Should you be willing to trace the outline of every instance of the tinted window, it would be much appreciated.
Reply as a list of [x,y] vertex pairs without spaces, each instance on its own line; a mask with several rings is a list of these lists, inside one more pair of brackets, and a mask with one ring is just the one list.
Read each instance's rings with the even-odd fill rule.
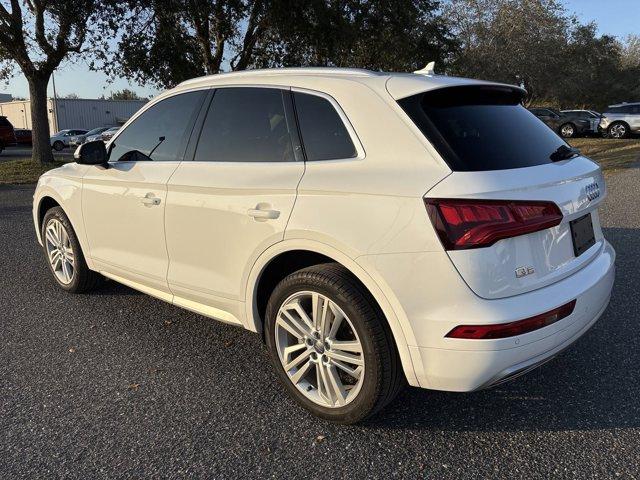
[[630,106],[620,106],[616,107],[610,107],[608,110],[609,113],[615,113],[620,114],[631,113],[632,111],[632,107]]
[[311,161],[352,158],[358,155],[342,120],[331,103],[327,99],[314,95],[295,92],[294,97],[302,140],[307,159]]
[[221,88],[216,91],[204,122],[194,159],[198,161],[239,162],[277,162],[294,161],[294,153],[284,103],[285,91],[279,89],[261,88]]
[[159,102],[145,111],[116,138],[110,153],[110,160],[139,160],[172,161],[181,160],[187,134],[192,125],[192,121],[200,106],[205,92],[197,91],[173,96]]
[[443,157],[453,171],[477,171],[507,169],[534,166],[551,162],[550,155],[562,145],[566,145],[553,131],[520,104],[521,93],[510,89],[495,87],[454,87],[436,90],[401,99],[399,103]]
[[12,126],[10,122],[8,121],[6,117],[0,117],[0,127],[10,127]]

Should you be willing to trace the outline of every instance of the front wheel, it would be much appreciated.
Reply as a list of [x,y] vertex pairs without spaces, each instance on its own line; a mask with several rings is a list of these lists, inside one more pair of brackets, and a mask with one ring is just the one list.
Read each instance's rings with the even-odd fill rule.
[[41,235],[44,251],[47,258],[49,268],[57,284],[63,289],[72,293],[81,293],[93,289],[101,278],[99,274],[90,270],[87,266],[85,259],[76,235],[67,216],[60,207],[53,207],[46,212],[41,228]]
[[609,126],[608,130],[608,134],[611,138],[620,139],[627,138],[629,131],[627,127],[624,123],[617,122]]
[[573,138],[576,134],[576,128],[573,124],[569,123],[565,124],[560,127],[560,133],[563,138]]
[[277,285],[268,303],[266,317],[266,341],[272,362],[280,379],[289,393],[299,404],[319,417],[339,423],[349,424],[358,422],[377,412],[394,399],[404,382],[398,355],[391,333],[379,308],[369,293],[348,271],[339,265],[328,263],[300,270],[288,276]]
[[56,151],[62,151],[64,148],[64,143],[60,141],[55,141],[53,145],[53,149]]

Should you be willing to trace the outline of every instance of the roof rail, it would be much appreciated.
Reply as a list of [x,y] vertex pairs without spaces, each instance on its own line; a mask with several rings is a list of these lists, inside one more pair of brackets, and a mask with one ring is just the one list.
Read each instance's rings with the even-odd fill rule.
[[299,75],[320,75],[335,76],[372,77],[380,75],[381,73],[364,69],[348,68],[320,67],[294,67],[292,68],[283,68],[257,69],[227,72],[199,77],[187,80],[179,84],[183,86],[201,82],[208,79],[227,77],[262,76]]

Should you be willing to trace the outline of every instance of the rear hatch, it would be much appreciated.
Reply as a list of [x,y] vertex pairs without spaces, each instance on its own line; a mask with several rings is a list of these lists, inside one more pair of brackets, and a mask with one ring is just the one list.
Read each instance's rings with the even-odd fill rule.
[[524,92],[516,87],[474,85],[450,87],[424,92],[397,101],[435,147],[452,170],[451,174],[426,193],[425,201],[429,215],[453,264],[471,289],[480,297],[494,299],[511,296],[541,288],[565,278],[587,265],[605,245],[597,210],[605,195],[604,181],[600,168],[593,162],[574,151],[558,136],[519,103]]

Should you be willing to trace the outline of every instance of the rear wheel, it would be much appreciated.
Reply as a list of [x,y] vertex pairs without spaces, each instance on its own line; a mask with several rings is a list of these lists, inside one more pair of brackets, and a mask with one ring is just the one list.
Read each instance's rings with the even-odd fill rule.
[[64,143],[58,140],[59,141],[55,141],[53,145],[54,150],[59,151],[63,150],[64,148]]
[[45,253],[51,273],[59,286],[65,290],[74,293],[81,293],[93,289],[98,283],[101,278],[99,274],[90,270],[87,266],[79,242],[67,216],[60,207],[53,207],[46,212],[41,229],[41,236]]
[[379,411],[395,397],[404,381],[397,352],[385,319],[369,293],[347,270],[336,264],[322,264],[294,272],[279,283],[272,294],[267,307],[266,322],[266,343],[277,374],[289,393],[299,404],[319,417],[339,423],[355,423]]
[[566,124],[562,125],[559,130],[562,137],[565,138],[573,138],[576,134],[576,126],[570,123]]
[[628,126],[621,122],[616,122],[609,126],[608,130],[608,134],[611,138],[620,139],[628,137],[629,131]]

